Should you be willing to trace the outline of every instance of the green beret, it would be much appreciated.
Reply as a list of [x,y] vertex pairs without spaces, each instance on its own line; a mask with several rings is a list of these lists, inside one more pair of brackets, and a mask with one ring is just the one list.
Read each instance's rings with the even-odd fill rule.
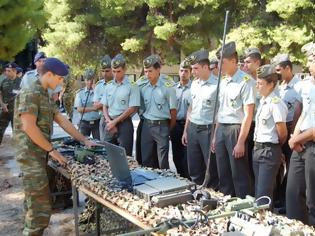
[[159,63],[161,66],[161,59],[159,55],[155,54],[149,56],[143,60],[143,64],[144,68],[149,68],[153,66],[154,64]]
[[262,66],[257,69],[257,77],[261,79],[264,79],[272,75],[277,74],[275,68],[275,66],[271,64],[267,64]]
[[101,59],[100,64],[102,69],[111,68],[111,60],[112,60],[109,55],[106,55]]
[[304,53],[308,56],[314,55],[315,57],[315,44],[314,42],[310,42],[306,44],[301,48],[302,53]]
[[279,65],[281,63],[290,61],[290,58],[288,54],[279,54],[277,55],[271,60],[272,64],[277,65]]
[[246,58],[252,55],[253,54],[257,54],[261,55],[261,53],[259,49],[257,48],[247,48],[244,53],[245,54],[245,58]]
[[118,54],[112,59],[111,63],[111,67],[113,68],[124,67],[126,65],[126,61],[123,55],[122,54]]
[[[236,53],[236,45],[234,41],[233,41],[231,42],[230,42],[224,45],[223,52],[223,58],[227,58],[231,56],[235,53]],[[221,48],[217,50],[216,55],[219,59],[221,57],[221,53],[222,47]]]
[[95,76],[95,71],[91,68],[87,68],[89,69],[86,69],[83,76],[84,80],[93,80]]
[[186,58],[190,63],[192,65],[196,64],[203,60],[209,60],[209,52],[205,50],[201,49],[201,50],[196,51],[191,54],[191,55]]
[[189,61],[185,59],[180,63],[180,68],[189,69],[191,69],[191,65]]

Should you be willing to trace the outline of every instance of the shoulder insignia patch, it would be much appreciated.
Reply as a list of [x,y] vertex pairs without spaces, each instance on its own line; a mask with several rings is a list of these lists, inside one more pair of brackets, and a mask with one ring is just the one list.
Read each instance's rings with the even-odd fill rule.
[[277,104],[282,100],[278,97],[276,96],[274,97],[273,97],[271,101],[273,102],[271,103]]
[[173,84],[169,82],[165,82],[164,85],[169,88],[173,86]]
[[251,79],[250,78],[249,76],[245,76],[244,78],[243,76],[243,81],[247,82]]

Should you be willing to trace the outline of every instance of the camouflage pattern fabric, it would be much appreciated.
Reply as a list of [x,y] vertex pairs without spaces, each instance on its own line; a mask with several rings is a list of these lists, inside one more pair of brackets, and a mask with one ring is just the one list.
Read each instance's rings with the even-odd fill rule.
[[11,121],[11,126],[13,122],[14,102],[14,101],[16,94],[14,90],[19,90],[21,79],[19,78],[12,80],[8,78],[4,78],[0,80],[0,90],[2,97],[4,103],[7,104],[7,109],[8,107],[9,112],[6,112],[0,111],[0,144],[2,143],[2,139],[5,131]]
[[22,131],[22,124],[19,116],[23,113],[29,113],[34,115],[38,118],[36,123],[44,136],[49,140],[52,131],[53,117],[57,113],[56,106],[52,106],[53,103],[50,99],[47,91],[40,85],[39,81],[36,81],[30,88],[21,90],[20,94],[16,97],[14,113],[14,127],[13,134],[16,150],[16,159],[23,174],[22,179],[24,188],[26,208],[25,221],[23,235],[29,236],[38,235],[42,235],[45,228],[48,226],[51,213],[51,203],[49,185],[47,173],[47,152],[34,144],[27,134]]

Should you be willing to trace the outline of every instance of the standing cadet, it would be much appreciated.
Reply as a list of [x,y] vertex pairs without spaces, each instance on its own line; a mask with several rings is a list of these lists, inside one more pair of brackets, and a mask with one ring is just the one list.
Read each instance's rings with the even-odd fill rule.
[[[255,82],[250,76],[238,68],[238,58],[236,50],[235,42],[231,42],[226,44],[223,50],[223,58],[218,58],[222,61],[222,71],[226,76],[222,81],[220,87],[220,105],[217,116],[217,123],[214,143],[219,177],[220,191],[226,195],[231,195],[243,198],[250,193],[249,166],[246,151],[246,141],[253,117],[256,97]],[[220,49],[216,55],[220,57]]]
[[100,140],[104,142],[105,126],[105,121],[104,116],[102,111],[103,109],[103,104],[101,104],[101,100],[104,93],[106,84],[113,79],[113,76],[111,68],[111,59],[109,55],[105,55],[101,60],[101,78],[96,84],[94,91],[94,96],[93,98],[94,106],[99,110],[101,118],[100,123],[99,130],[100,128]]
[[315,127],[315,43],[309,43],[302,48],[308,57],[308,66],[311,76],[298,83],[297,89],[302,98],[303,109],[300,117],[297,123],[293,134],[289,142],[289,144],[293,151],[290,161],[287,184],[286,195],[286,213],[288,218],[300,220],[304,223],[315,226],[315,174],[314,176],[315,170],[314,156],[315,146],[313,141],[304,140],[299,142],[299,138],[308,130]]
[[[251,75],[254,80],[258,79],[257,78],[257,70],[261,65],[262,61],[261,57],[261,53],[259,49],[257,48],[248,48],[245,50],[244,57],[244,65],[243,70],[250,75]],[[255,120],[255,116],[259,102],[259,101],[261,97],[258,92],[257,94],[255,104],[255,111],[253,116],[253,120],[248,134],[247,141],[248,145],[247,149],[250,174],[251,186],[251,195],[254,195],[255,189],[254,182],[255,184],[255,178],[254,176],[252,160],[253,160],[252,153],[254,146],[254,140]]]
[[95,74],[93,70],[89,69],[85,71],[84,77],[86,86],[78,91],[75,98],[74,106],[80,114],[81,119],[79,125],[80,131],[83,135],[89,137],[92,133],[93,139],[100,139],[99,128],[100,115],[97,108],[93,104],[93,98],[94,94],[93,85]]
[[[141,136],[144,119],[143,115],[144,109],[144,102],[142,98],[141,97],[140,103],[140,107],[138,112],[140,119],[140,121],[137,128],[136,139],[136,158],[139,164],[142,164],[141,147]],[[175,84],[174,81],[171,77],[161,73],[159,77],[159,80],[168,84],[172,86]],[[139,78],[136,82],[140,89],[144,86],[150,83],[146,75],[144,75]],[[157,151],[152,151],[152,159],[156,160],[158,159],[157,155]],[[157,60],[160,65],[162,65],[161,58],[157,55],[155,55]],[[156,150],[156,144],[154,144],[152,148]]]
[[182,145],[181,139],[184,130],[186,117],[188,108],[190,104],[190,96],[191,79],[190,81],[191,73],[191,66],[188,60],[184,60],[180,65],[179,73],[180,81],[174,85],[176,91],[177,105],[177,112],[176,123],[175,127],[171,130],[171,138],[173,158],[174,163],[176,167],[177,173],[179,173],[182,177],[189,178],[187,163],[187,151],[186,146]]
[[[142,162],[144,166],[165,169],[169,168],[168,156],[169,148],[169,140],[170,130],[176,125],[176,93],[173,85],[167,82],[160,80],[161,61],[159,55],[152,55],[143,60],[144,72],[149,82],[142,86],[140,90],[141,98],[144,105],[144,111],[143,115],[144,119],[141,136],[141,146]],[[153,158],[156,151],[158,159]]]
[[[281,164],[281,145],[285,142],[287,137],[286,118],[288,111],[287,107],[279,97],[275,95],[274,90],[278,81],[278,76],[273,65],[268,64],[258,68],[257,71],[257,82],[256,86],[257,90],[262,97],[256,114],[254,138],[255,144],[253,151],[253,167],[255,178],[255,198],[257,199],[263,196],[267,196],[273,199],[273,193],[279,168]],[[261,199],[259,204],[267,204],[266,199]]]
[[101,101],[103,105],[103,110],[104,118],[106,123],[105,130],[105,141],[116,143],[125,148],[127,155],[131,156],[133,147],[133,134],[134,130],[132,120],[131,118],[133,114],[137,112],[137,110],[140,105],[140,96],[139,87],[135,83],[131,83],[126,75],[126,62],[122,54],[118,54],[113,58],[111,62],[111,66],[114,77],[114,79],[107,84]]
[[[302,101],[301,97],[298,93],[295,88],[301,80],[293,74],[292,69],[292,63],[290,60],[289,55],[285,54],[278,54],[273,60],[274,65],[275,63],[277,73],[279,74],[281,81],[278,87],[279,95],[286,105],[288,109],[288,114],[286,118],[286,123],[288,135],[286,142],[282,145],[282,152],[284,156],[284,160],[283,161],[286,169],[289,170],[289,160],[291,156],[292,152],[288,144],[289,139],[294,130],[297,121],[301,113],[302,107]],[[277,189],[276,188],[277,194],[275,197],[279,197],[280,206],[285,207],[285,191],[287,183],[287,175],[279,174],[279,181]]]
[[[192,67],[192,73],[194,77],[191,87],[191,92],[190,105],[188,109],[184,133],[182,139],[183,144],[187,146],[187,151],[188,169],[190,177],[196,184],[201,185],[204,181],[206,171],[210,152],[211,132],[214,113],[214,108],[216,96],[216,90],[218,81],[217,77],[213,76],[210,70],[210,63],[208,58],[209,54],[207,50],[200,50],[191,54],[188,58]],[[214,157],[211,157],[210,162],[210,180],[209,182],[210,186],[216,188],[217,182],[217,174],[216,161]]]
[[47,91],[48,88],[54,90],[58,84],[62,83],[63,77],[67,75],[68,71],[66,67],[62,62],[55,58],[47,58],[40,72],[40,78],[33,83],[29,88],[22,89],[16,98],[15,102],[14,117],[14,138],[16,150],[16,159],[23,173],[22,177],[25,195],[26,209],[25,221],[23,235],[28,236],[43,235],[44,229],[48,226],[51,213],[51,207],[50,194],[47,174],[46,170],[47,164],[47,154],[57,161],[62,165],[66,165],[66,160],[53,146],[49,141],[52,133],[52,124],[55,120],[62,128],[79,141],[90,147],[94,144],[87,139],[77,131],[73,125],[64,117],[59,112],[56,106],[52,106],[52,102]]
[[21,79],[17,77],[16,67],[17,68],[18,67],[16,63],[10,63],[5,66],[5,78],[0,81],[0,103],[1,107],[0,116],[0,145],[2,142],[3,136],[7,127],[11,121],[11,125],[13,128],[13,122],[14,104],[14,100],[19,91]]
[[212,58],[214,59],[210,59],[210,70],[213,76],[218,77],[219,71],[218,63],[218,59],[216,58]]

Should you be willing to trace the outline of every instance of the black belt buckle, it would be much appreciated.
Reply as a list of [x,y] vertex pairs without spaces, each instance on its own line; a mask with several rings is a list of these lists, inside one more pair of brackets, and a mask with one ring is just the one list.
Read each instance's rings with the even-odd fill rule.
[[185,125],[185,120],[176,120],[176,124],[177,123],[181,125]]

